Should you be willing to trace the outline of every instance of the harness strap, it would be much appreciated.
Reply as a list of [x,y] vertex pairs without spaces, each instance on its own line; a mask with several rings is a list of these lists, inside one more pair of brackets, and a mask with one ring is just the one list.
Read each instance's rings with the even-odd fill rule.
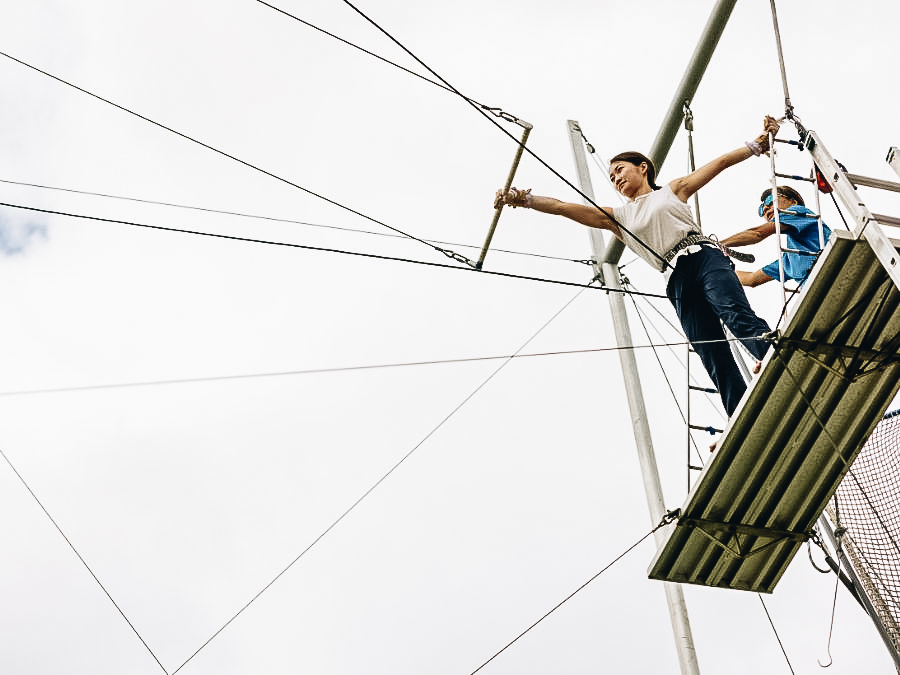
[[667,252],[663,256],[664,260],[668,263],[681,251],[692,245],[703,243],[714,245],[710,239],[704,235],[698,232],[690,232],[685,238],[680,241]]
[[722,244],[717,240],[706,236],[698,232],[690,232],[687,236],[670,249],[662,258],[668,263],[681,251],[692,245],[701,244],[717,247],[726,255],[734,258],[743,262],[751,263],[755,262],[755,256],[748,254],[736,251]]

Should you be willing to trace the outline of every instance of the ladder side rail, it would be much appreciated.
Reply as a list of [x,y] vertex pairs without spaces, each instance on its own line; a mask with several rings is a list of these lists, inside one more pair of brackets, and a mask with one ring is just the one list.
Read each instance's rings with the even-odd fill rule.
[[768,135],[769,143],[769,151],[771,174],[771,189],[773,213],[775,228],[776,239],[778,244],[778,254],[779,280],[782,288],[783,304],[787,304],[787,292],[785,286],[785,276],[779,211],[778,204],[777,181],[777,174],[775,164],[775,158],[776,152],[775,147],[774,134],[770,131]]
[[827,150],[815,132],[807,130],[805,138],[805,146],[813,158],[823,177],[843,203],[854,221],[853,235],[857,239],[866,238],[876,257],[885,269],[896,286],[900,289],[900,256],[892,245],[875,218],[860,199],[848,176]]
[[813,158],[812,163],[812,171],[811,173],[814,190],[818,233],[819,243],[819,250],[820,252],[825,248],[824,225],[822,214],[822,209],[821,205],[820,192],[817,181],[815,179],[817,167]]
[[691,430],[691,389],[690,370],[691,348],[690,342],[686,342],[686,350],[685,369],[686,373],[685,390],[685,401],[686,437],[686,462],[687,484],[687,494],[689,494],[691,489],[691,445],[692,441]]

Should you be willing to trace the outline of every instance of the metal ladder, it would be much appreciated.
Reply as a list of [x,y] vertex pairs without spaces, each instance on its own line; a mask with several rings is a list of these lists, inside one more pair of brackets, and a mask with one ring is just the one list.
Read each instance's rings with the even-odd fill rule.
[[[810,182],[815,185],[816,211],[819,228],[820,245],[824,245],[822,227],[820,192],[837,196],[846,208],[854,223],[845,223],[856,239],[866,239],[896,285],[900,288],[900,260],[881,227],[868,227],[872,223],[900,227],[900,218],[886,215],[871,213],[857,194],[857,186],[863,186],[900,193],[900,183],[849,173],[843,165],[832,157],[814,131],[809,131],[798,125],[801,141],[783,141],[770,137],[770,146],[774,148],[774,143],[787,143],[808,151],[812,162],[811,177],[778,173],[775,169],[775,151],[771,152],[771,178],[773,201],[777,198],[777,178]],[[782,246],[779,214],[777,207],[774,212],[777,235],[779,239],[779,266],[785,303],[789,302],[785,291],[782,252],[795,252]],[[891,147],[886,158],[887,162],[900,177],[900,152],[897,147]]]
[[794,174],[780,173],[776,170],[775,159],[777,154],[776,143],[792,145],[801,151],[805,148],[800,142],[796,141],[776,139],[770,132],[769,137],[771,174],[770,179],[775,231],[778,244],[778,254],[779,280],[782,290],[783,302],[786,306],[790,299],[797,294],[799,288],[788,288],[786,283],[783,254],[788,253],[803,255],[819,255],[816,253],[788,248],[782,240],[781,218],[778,206],[778,178],[812,183],[814,187],[815,199],[815,215],[817,222],[819,242],[819,252],[824,248],[825,242],[821,211],[820,192],[816,168],[814,161],[810,174],[810,178]]

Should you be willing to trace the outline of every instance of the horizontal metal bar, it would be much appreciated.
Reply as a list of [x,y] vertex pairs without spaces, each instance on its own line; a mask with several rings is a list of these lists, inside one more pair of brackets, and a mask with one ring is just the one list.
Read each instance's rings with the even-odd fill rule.
[[895,192],[900,192],[900,183],[873,178],[855,174],[848,173],[847,177],[854,185],[861,186],[870,187],[887,190]]
[[809,533],[803,532],[751,526],[739,523],[728,523],[699,518],[683,518],[679,520],[679,524],[692,528],[702,528],[711,533],[718,533],[736,535],[772,538],[780,538],[803,542],[809,538]]
[[872,214],[873,218],[880,223],[895,226],[900,226],[900,218],[885,215],[881,214]]

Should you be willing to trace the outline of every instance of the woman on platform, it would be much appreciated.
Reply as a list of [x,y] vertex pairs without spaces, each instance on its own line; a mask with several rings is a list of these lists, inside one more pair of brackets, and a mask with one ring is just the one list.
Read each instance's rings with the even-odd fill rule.
[[751,308],[730,260],[716,243],[703,236],[691,213],[686,201],[725,169],[768,150],[768,133],[776,134],[779,126],[775,119],[767,116],[764,122],[764,132],[755,139],[723,155],[688,175],[674,180],[661,188],[655,184],[655,168],[650,159],[638,152],[625,152],[613,157],[610,163],[610,179],[616,190],[630,200],[624,206],[598,208],[531,194],[530,190],[511,189],[507,192],[498,191],[495,204],[528,208],[545,213],[563,216],[584,225],[610,231],[635,253],[665,275],[667,295],[674,306],[685,333],[717,388],[728,416],[733,413],[747,388],[725,337],[721,323],[760,361],[765,354],[769,344],[760,338],[771,329]]

